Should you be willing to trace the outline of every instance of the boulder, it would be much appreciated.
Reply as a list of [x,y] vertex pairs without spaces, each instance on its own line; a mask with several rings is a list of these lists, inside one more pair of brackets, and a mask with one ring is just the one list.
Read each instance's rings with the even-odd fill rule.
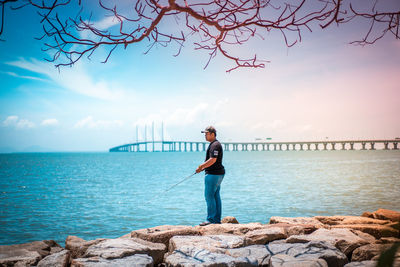
[[149,241],[155,243],[164,243],[168,248],[169,241],[173,236],[180,235],[190,236],[201,235],[200,229],[189,226],[181,226],[163,225],[156,227],[138,230],[131,232],[131,238],[138,238]]
[[6,250],[1,247],[6,247],[4,246],[0,246],[0,266],[29,266],[36,265],[42,257],[41,256],[38,252],[34,251],[30,251],[26,249],[18,249]]
[[115,239],[108,239],[88,247],[82,258],[100,257],[104,259],[113,259],[122,258],[133,255],[138,254],[146,254],[152,257],[155,264],[161,263],[163,259],[164,255],[166,251],[166,246],[161,243],[154,243],[136,238],[127,239],[125,238],[119,238]]
[[379,256],[382,252],[391,247],[391,244],[370,244],[359,247],[353,251],[351,260],[354,261],[364,261],[373,259],[374,257],[378,255]]
[[274,227],[272,224],[271,227],[267,227],[260,229],[250,231],[245,234],[245,238],[248,240],[248,244],[265,244],[278,239],[286,239],[287,237],[286,231],[285,228],[281,227]]
[[358,247],[368,244],[368,241],[358,236],[348,229],[336,228],[338,229],[329,229],[331,230],[321,228],[317,230],[309,235],[294,235],[289,237],[286,241],[288,243],[306,243],[312,241],[324,241],[333,245],[341,251],[347,255],[351,255],[351,252]]
[[298,258],[285,254],[279,254],[272,256],[270,259],[269,266],[272,267],[328,267],[328,265],[326,261],[322,259],[314,258],[309,259],[307,258]]
[[324,226],[325,225],[318,220],[314,218],[308,217],[282,217],[274,216],[270,218],[270,222],[268,223],[273,224],[282,223],[300,225],[311,225],[317,228],[323,228]]
[[45,240],[41,241],[36,241],[22,244],[8,245],[0,245],[0,265],[11,266],[24,266],[35,265],[44,257],[50,255],[51,251],[57,248],[62,248],[53,240]]
[[228,217],[224,217],[221,221],[221,223],[226,223],[239,224],[239,223],[236,218],[231,216],[226,216]]
[[322,223],[328,225],[337,225],[366,224],[371,224],[384,225],[392,222],[390,221],[365,217],[355,216],[316,216],[312,218],[314,218],[321,222]]
[[376,267],[377,265],[377,261],[373,261],[367,260],[369,261],[353,262],[349,263],[344,266],[345,267]]
[[203,235],[215,235],[226,234],[239,235],[243,235],[250,231],[260,229],[261,229],[266,225],[264,225],[260,223],[250,223],[248,224],[212,224],[205,226],[199,226],[193,227],[197,230]]
[[362,232],[367,233],[373,236],[378,239],[382,238],[383,237],[398,237],[399,235],[399,230],[397,230],[391,227],[386,225],[368,224],[355,224],[345,225],[339,224],[341,225],[333,225],[332,228],[344,228],[362,231]]
[[240,247],[242,248],[227,249],[225,253],[230,256],[231,256],[235,258],[244,258],[248,259],[249,262],[256,263],[257,266],[269,266],[269,262],[271,255],[266,246],[264,245],[250,245],[252,246]]
[[400,243],[400,238],[390,237],[384,237],[382,238],[378,240],[377,239],[377,243],[385,244]]
[[69,266],[70,258],[70,252],[67,250],[62,250],[62,251],[46,256],[46,257],[39,261],[37,267],[65,267]]
[[176,250],[180,251],[182,247],[193,247],[199,249],[207,250],[211,252],[221,253],[225,253],[226,249],[242,247],[246,245],[246,240],[243,236],[227,235],[210,235],[206,236],[175,236],[170,239],[169,252],[172,252]]
[[386,209],[378,209],[378,210],[372,213],[374,217],[375,218],[379,219],[388,220],[396,222],[400,222],[400,212]]
[[[190,267],[194,266],[199,267],[232,267],[239,266],[237,267],[258,266],[256,261],[252,262],[247,258],[238,257],[234,257],[221,253],[212,252],[206,249],[195,247],[197,246],[182,246],[177,250],[176,250],[171,253],[166,255],[165,259],[165,263],[169,266]],[[176,238],[177,237],[172,237],[171,241]]]
[[286,227],[286,232],[288,237],[294,235],[310,234],[319,228],[316,227],[316,225],[298,224],[296,225],[290,225]]
[[107,239],[102,238],[94,240],[87,241],[83,239],[76,236],[68,236],[65,242],[65,248],[70,251],[71,255],[71,258],[78,258],[82,257],[85,253],[88,247],[92,245],[97,244]]
[[143,267],[153,267],[154,265],[152,257],[144,254],[137,254],[129,256],[123,258],[113,259],[105,259],[100,257],[82,258],[74,259],[71,263],[71,267],[112,267],[116,266]]
[[314,241],[306,243],[287,243],[283,241],[275,241],[266,245],[267,249],[271,255],[285,254],[299,259],[310,260],[322,259],[331,267],[340,267],[348,262],[347,256],[331,244],[323,241]]

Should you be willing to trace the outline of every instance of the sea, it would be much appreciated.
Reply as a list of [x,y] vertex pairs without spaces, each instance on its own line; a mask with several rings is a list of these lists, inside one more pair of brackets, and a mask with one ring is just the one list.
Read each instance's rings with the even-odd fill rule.
[[[204,161],[206,152],[134,152],[98,153],[28,153],[0,154],[0,246],[52,239],[64,247],[67,236],[72,235],[88,240],[99,238],[117,238],[134,230],[163,225],[197,225],[206,219],[206,206],[204,198],[204,172],[191,176],[198,165]],[[258,222],[268,223],[271,216],[360,215],[366,211],[373,211],[382,208],[400,211],[400,150],[330,150],[324,151],[241,151],[233,152],[225,151],[223,163],[227,171],[221,186],[222,216],[235,216],[240,223]]]

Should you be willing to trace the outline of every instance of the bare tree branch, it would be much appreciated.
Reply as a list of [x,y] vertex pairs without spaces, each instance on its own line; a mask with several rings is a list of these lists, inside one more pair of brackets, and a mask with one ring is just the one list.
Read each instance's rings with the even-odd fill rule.
[[[378,12],[377,0],[368,11],[359,11],[350,4],[344,4],[342,0],[286,0],[287,2],[280,0],[132,0],[128,8],[116,0],[106,1],[98,0],[95,19],[85,13],[88,8],[79,0],[0,0],[2,12],[0,36],[3,32],[5,4],[9,2],[18,2],[14,10],[28,6],[36,8],[42,20],[44,34],[38,39],[45,40],[45,51],[53,51],[51,61],[58,66],[71,66],[84,56],[90,58],[97,49],[103,47],[108,51],[103,63],[107,62],[118,47],[126,48],[137,43],[149,42],[148,49],[143,53],[147,53],[155,46],[160,45],[164,47],[177,44],[177,52],[174,56],[179,55],[186,43],[190,40],[195,50],[206,51],[209,56],[204,68],[208,66],[213,58],[220,55],[235,64],[227,72],[241,68],[264,68],[267,61],[258,59],[256,54],[249,56],[241,56],[236,48],[245,45],[255,37],[263,39],[265,33],[273,31],[280,33],[286,46],[290,47],[302,41],[303,30],[311,31],[318,24],[323,30],[333,24],[343,24],[355,19],[363,19],[370,22],[368,30],[363,39],[351,43],[360,45],[373,44],[389,33],[399,40],[399,30],[400,10]],[[105,26],[98,23],[98,14],[113,22]],[[74,10],[77,6],[79,11],[74,17],[66,16],[64,10]]]

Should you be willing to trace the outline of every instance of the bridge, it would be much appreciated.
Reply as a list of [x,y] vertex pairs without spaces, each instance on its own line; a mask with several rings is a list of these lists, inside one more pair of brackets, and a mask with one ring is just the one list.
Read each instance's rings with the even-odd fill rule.
[[[282,142],[221,142],[222,145],[225,151],[300,151],[323,150],[377,150],[379,145],[384,150],[398,150],[398,144],[400,141],[398,138],[385,140],[381,139],[377,140],[357,140],[315,141]],[[147,152],[151,151],[172,152],[202,151],[206,151],[209,143],[207,142],[185,141],[141,141],[143,142],[138,142],[121,145],[109,149],[109,152]]]

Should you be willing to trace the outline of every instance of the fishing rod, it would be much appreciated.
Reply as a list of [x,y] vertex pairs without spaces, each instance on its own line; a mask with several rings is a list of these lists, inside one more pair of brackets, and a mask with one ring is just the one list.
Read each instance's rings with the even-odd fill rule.
[[196,172],[194,172],[194,173],[186,177],[182,180],[175,184],[171,186],[170,187],[159,194],[154,198],[144,203],[145,204],[147,204],[155,200],[156,198],[157,200],[157,197],[166,193],[173,188],[187,180],[196,174],[198,173]]

